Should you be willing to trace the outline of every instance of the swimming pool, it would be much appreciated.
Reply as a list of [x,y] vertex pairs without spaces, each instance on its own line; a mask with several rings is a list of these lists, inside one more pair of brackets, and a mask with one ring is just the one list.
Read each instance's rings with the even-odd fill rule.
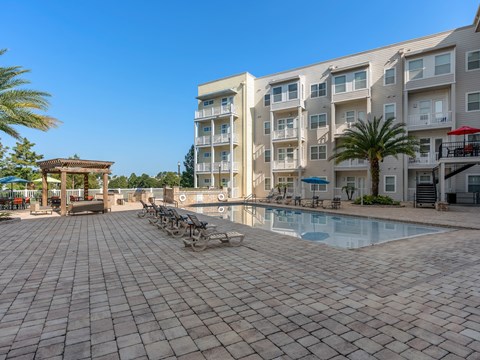
[[449,231],[449,229],[416,224],[381,220],[320,212],[307,211],[298,209],[284,209],[271,207],[240,205],[232,205],[230,206],[201,206],[191,208],[196,212],[225,219],[250,226],[296,237],[304,240],[322,243],[341,248],[359,248],[381,243],[415,236]]

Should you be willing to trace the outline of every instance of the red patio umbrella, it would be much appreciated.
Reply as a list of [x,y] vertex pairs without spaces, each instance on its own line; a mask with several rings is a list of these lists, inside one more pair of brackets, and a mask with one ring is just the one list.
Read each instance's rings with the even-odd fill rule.
[[464,143],[465,141],[465,136],[466,134],[470,134],[479,133],[480,131],[480,129],[479,128],[475,128],[468,126],[463,126],[459,128],[458,128],[447,133],[449,135],[464,135]]

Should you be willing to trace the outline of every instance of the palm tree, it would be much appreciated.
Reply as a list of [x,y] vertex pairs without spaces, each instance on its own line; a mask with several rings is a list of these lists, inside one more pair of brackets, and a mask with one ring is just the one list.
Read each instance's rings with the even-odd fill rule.
[[353,126],[345,131],[340,145],[333,149],[334,154],[328,160],[334,159],[337,164],[346,160],[361,159],[369,161],[372,184],[372,195],[378,197],[380,172],[380,164],[386,156],[393,156],[398,159],[398,154],[403,154],[414,157],[419,145],[418,140],[413,137],[406,134],[405,123],[398,123],[394,124],[394,118],[390,118],[382,122],[382,117],[378,118],[374,117],[373,121],[363,121],[359,119]]
[[[47,93],[28,89],[18,88],[22,86],[31,83],[27,80],[18,77],[30,71],[19,66],[13,66],[11,67],[0,67],[0,130],[17,139],[20,139],[20,133],[13,127],[16,125],[24,126],[44,131],[56,126],[60,123],[57,119],[36,113],[33,111],[47,111],[49,104],[46,98],[51,96]],[[6,49],[0,49],[0,56],[6,52]]]

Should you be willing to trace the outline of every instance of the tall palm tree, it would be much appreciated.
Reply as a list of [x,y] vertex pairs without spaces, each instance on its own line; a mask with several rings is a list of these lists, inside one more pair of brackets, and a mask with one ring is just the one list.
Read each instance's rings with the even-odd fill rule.
[[380,172],[380,164],[386,156],[393,156],[398,159],[398,155],[403,154],[414,157],[419,145],[418,140],[415,138],[406,134],[405,123],[394,123],[394,118],[390,118],[383,122],[381,117],[378,118],[374,117],[373,121],[365,121],[359,120],[353,124],[353,126],[345,131],[341,144],[333,149],[334,154],[328,160],[334,159],[337,164],[346,160],[361,159],[369,161],[372,184],[372,195],[378,196]]
[[[33,111],[47,111],[49,104],[47,99],[51,94],[44,92],[21,88],[22,86],[30,83],[29,81],[18,77],[30,71],[19,66],[13,66],[11,67],[0,67],[0,130],[17,139],[20,139],[20,133],[13,127],[18,125],[45,131],[60,124],[58,120],[49,116],[39,114]],[[0,56],[6,52],[6,49],[0,49]]]

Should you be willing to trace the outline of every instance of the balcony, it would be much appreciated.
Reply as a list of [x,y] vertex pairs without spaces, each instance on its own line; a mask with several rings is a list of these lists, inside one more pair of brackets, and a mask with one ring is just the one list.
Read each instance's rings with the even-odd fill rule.
[[346,169],[357,168],[366,168],[367,164],[368,166],[368,161],[367,161],[363,159],[353,159],[351,160],[347,160],[335,165],[336,170],[337,169],[341,169],[346,168]]
[[274,130],[272,133],[272,140],[275,141],[289,140],[293,140],[297,139],[299,130],[298,128],[285,128],[281,130]]
[[296,109],[300,106],[303,110],[305,107],[305,101],[301,99],[297,98],[297,99],[288,100],[279,102],[275,102],[271,104],[270,109],[272,111],[279,111],[283,110]]
[[231,168],[234,172],[238,172],[238,170],[240,167],[240,163],[238,162],[233,162],[233,163],[229,161],[223,161],[219,162],[215,162],[213,165],[214,173],[219,171],[219,166],[220,168],[220,173],[225,172],[230,172]]
[[195,139],[195,145],[199,146],[203,146],[210,145],[211,143],[211,136],[200,136],[196,138]]
[[287,159],[283,160],[279,160],[273,161],[273,165],[272,169],[275,171],[290,170],[294,170],[298,168],[301,164],[299,160],[295,159]]
[[211,163],[209,162],[207,163],[197,163],[196,166],[196,172],[211,172]]
[[452,126],[452,111],[447,111],[449,112],[435,113],[417,114],[413,114],[408,116],[408,121],[407,125],[410,130],[413,128],[419,128],[428,127],[430,130],[433,127],[437,128],[448,127],[448,128]]
[[457,160],[460,162],[468,161],[466,162],[478,162],[480,155],[480,142],[472,141],[458,141],[456,142],[445,142],[441,144],[439,151],[438,160],[442,159],[449,158]]
[[230,105],[225,105],[218,107],[209,107],[199,110],[195,111],[195,120],[206,119],[214,117],[221,117],[225,116],[234,115],[236,116],[235,106],[232,104],[228,104]]
[[335,130],[334,134],[335,136],[339,136],[343,135],[344,131],[351,128],[355,122],[347,122],[345,123],[339,124],[335,126]]
[[[213,144],[216,145],[222,145],[229,144],[231,139],[232,135],[231,133],[224,133],[220,134],[217,134],[213,136]],[[233,142],[236,143],[236,137],[237,136],[233,135]]]
[[366,99],[370,97],[370,88],[364,88],[366,89],[361,89],[357,90],[344,92],[340,93],[332,93],[332,102],[335,103],[340,103],[344,102],[357,100]]
[[[446,84],[451,84],[455,82],[455,73],[450,73],[452,74],[447,74],[435,76],[426,76],[422,78],[417,79],[407,80],[405,84],[405,90],[415,90],[425,88],[429,88],[433,87],[442,86]],[[407,75],[408,77],[408,72]]]
[[435,152],[422,152],[424,153],[417,152],[414,158],[409,158],[409,167],[421,167],[426,166],[430,167],[431,166],[436,165],[437,158],[438,154]]

